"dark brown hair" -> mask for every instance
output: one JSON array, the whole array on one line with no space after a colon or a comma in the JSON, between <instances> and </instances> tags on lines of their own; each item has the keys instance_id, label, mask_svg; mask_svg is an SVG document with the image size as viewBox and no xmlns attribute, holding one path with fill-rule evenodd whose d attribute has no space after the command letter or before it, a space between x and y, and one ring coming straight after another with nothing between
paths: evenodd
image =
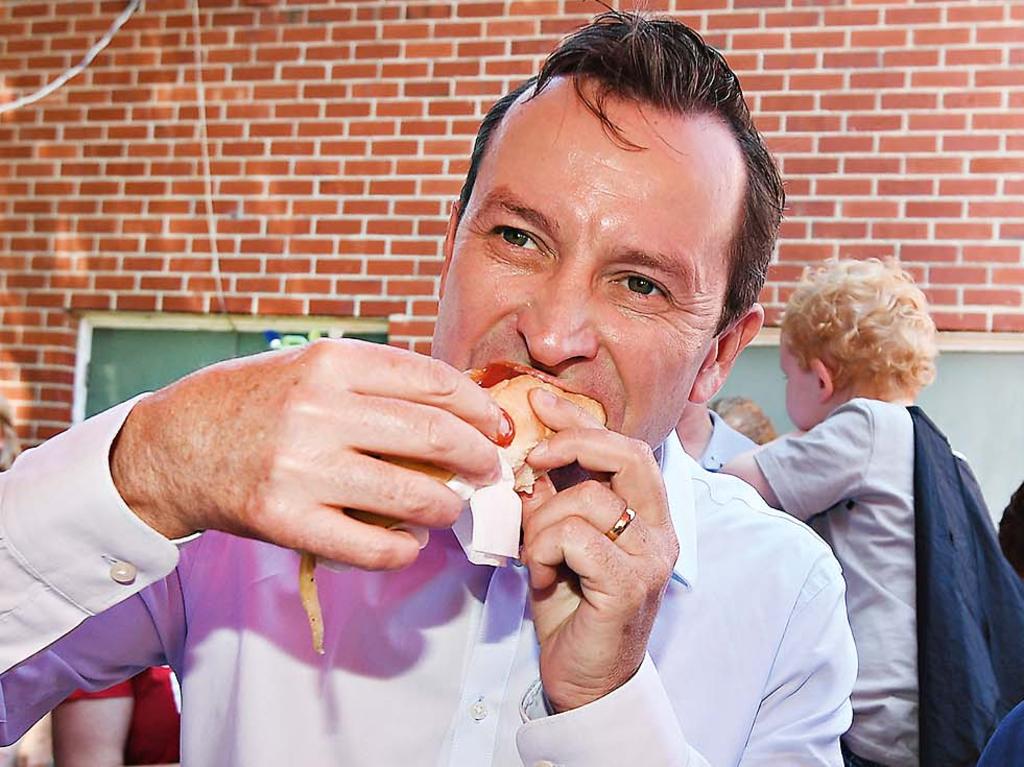
<instances>
[{"instance_id":1,"label":"dark brown hair","mask_svg":"<svg viewBox=\"0 0 1024 767\"><path fill-rule=\"evenodd\" d=\"M626 139L603 108L607 97L633 100L675 114L713 114L730 128L744 156L747 180L741 220L729 251L729 282L717 333L739 318L758 299L775 243L785 201L782 179L752 120L738 80L720 53L706 44L699 34L675 20L649 18L633 13L609 11L567 37L545 61L539 74L496 101L480 125L471 157L471 163L459 200L459 217L467 209L480 165L494 131L517 98L532 87L536 96L554 77L571 76L581 102L598 118L613 138L626 148L641 149Z\"/></svg>"}]
</instances>

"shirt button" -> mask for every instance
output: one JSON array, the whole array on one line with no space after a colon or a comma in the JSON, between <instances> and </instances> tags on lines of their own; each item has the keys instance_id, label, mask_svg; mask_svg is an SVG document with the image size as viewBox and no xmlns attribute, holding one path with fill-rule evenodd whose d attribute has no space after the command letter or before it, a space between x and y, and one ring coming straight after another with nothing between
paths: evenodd
<instances>
[{"instance_id":1,"label":"shirt button","mask_svg":"<svg viewBox=\"0 0 1024 767\"><path fill-rule=\"evenodd\" d=\"M470 716L476 721L480 721L486 718L488 714L488 709L482 698L472 704L469 709Z\"/></svg>"},{"instance_id":2,"label":"shirt button","mask_svg":"<svg viewBox=\"0 0 1024 767\"><path fill-rule=\"evenodd\" d=\"M110 577L116 582L123 585L130 585L135 581L137 574L137 568L130 563L119 561L115 561L111 566L109 573Z\"/></svg>"}]
</instances>

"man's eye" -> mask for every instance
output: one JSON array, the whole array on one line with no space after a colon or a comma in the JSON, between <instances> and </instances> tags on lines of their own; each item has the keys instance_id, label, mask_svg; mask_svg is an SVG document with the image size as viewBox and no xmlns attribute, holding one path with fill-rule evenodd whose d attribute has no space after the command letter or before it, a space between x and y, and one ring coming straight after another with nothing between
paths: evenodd
<instances>
[{"instance_id":1,"label":"man's eye","mask_svg":"<svg viewBox=\"0 0 1024 767\"><path fill-rule=\"evenodd\" d=\"M510 244L520 248L525 247L530 244L531 240L529 236L523 231L510 227L500 227L500 233L504 240Z\"/></svg>"},{"instance_id":2,"label":"man's eye","mask_svg":"<svg viewBox=\"0 0 1024 767\"><path fill-rule=\"evenodd\" d=\"M627 279L626 284L628 289L633 292L643 295L650 295L659 289L656 284L650 280L641 276L635 275L630 275Z\"/></svg>"}]
</instances>

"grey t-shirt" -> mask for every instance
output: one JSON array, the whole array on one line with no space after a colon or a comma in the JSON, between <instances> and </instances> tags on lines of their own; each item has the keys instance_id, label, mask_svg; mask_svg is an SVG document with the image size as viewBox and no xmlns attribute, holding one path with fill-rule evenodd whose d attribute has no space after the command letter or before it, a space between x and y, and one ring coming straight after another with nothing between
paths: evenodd
<instances>
[{"instance_id":1,"label":"grey t-shirt","mask_svg":"<svg viewBox=\"0 0 1024 767\"><path fill-rule=\"evenodd\" d=\"M913 480L914 453L912 421L906 407L858 397L834 410L826 419L805 434L782 437L755 454L758 465L786 512L810 524L832 547L842 566L847 583L847 606L858 654L859 670L852 697L854 719L845 741L858 756L895 767L918 766L918 700Z\"/></svg>"}]
</instances>

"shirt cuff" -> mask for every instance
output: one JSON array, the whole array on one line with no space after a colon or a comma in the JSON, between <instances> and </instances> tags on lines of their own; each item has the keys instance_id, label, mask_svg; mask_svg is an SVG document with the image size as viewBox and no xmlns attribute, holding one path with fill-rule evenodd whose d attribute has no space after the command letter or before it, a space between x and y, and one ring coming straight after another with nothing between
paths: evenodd
<instances>
[{"instance_id":1,"label":"shirt cuff","mask_svg":"<svg viewBox=\"0 0 1024 767\"><path fill-rule=\"evenodd\" d=\"M87 616L100 612L166 576L178 563L178 550L175 545L136 516L119 495L111 475L109 460L111 445L139 397L93 417L20 456L5 478L0 506L0 544L26 574Z\"/></svg>"},{"instance_id":2,"label":"shirt cuff","mask_svg":"<svg viewBox=\"0 0 1024 767\"><path fill-rule=\"evenodd\" d=\"M571 711L545 716L542 702L538 705L539 685L533 685L524 700L520 710L527 716L540 716L524 723L517 733L517 746L524 765L549 765L553 767L619 767L624 764L641 764L645 767L694 767L705 762L686 742L652 659L647 655L633 678L621 687L591 703Z\"/></svg>"}]
</instances>

